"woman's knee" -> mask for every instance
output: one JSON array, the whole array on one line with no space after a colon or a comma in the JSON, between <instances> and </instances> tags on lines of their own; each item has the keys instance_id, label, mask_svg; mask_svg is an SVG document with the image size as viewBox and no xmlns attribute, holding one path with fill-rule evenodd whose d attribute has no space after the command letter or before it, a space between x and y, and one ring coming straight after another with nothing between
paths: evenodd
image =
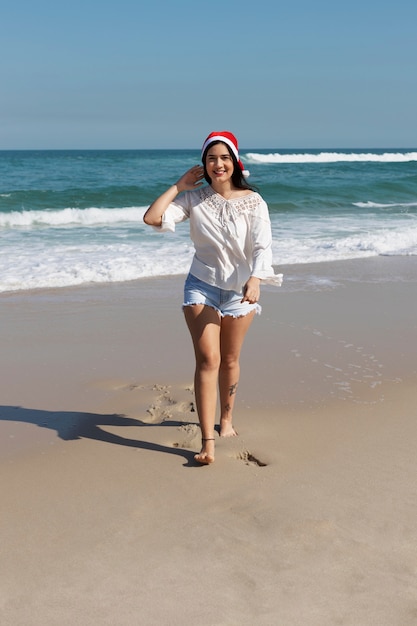
<instances>
[{"instance_id":1,"label":"woman's knee","mask_svg":"<svg viewBox=\"0 0 417 626\"><path fill-rule=\"evenodd\" d=\"M234 370L239 367L239 355L236 355L229 354L225 355L222 355L220 363L220 369L223 371L230 371Z\"/></svg>"},{"instance_id":2,"label":"woman's knee","mask_svg":"<svg viewBox=\"0 0 417 626\"><path fill-rule=\"evenodd\" d=\"M196 361L198 366L200 370L205 371L218 371L221 364L220 354L213 352L208 353L204 353L197 355Z\"/></svg>"}]
</instances>

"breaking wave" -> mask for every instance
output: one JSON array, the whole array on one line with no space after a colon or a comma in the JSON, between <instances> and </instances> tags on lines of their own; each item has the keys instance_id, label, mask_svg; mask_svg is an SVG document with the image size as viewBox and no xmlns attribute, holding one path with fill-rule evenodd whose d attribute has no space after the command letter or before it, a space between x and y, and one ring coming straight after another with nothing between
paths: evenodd
<instances>
[{"instance_id":1,"label":"breaking wave","mask_svg":"<svg viewBox=\"0 0 417 626\"><path fill-rule=\"evenodd\" d=\"M417 161L417 152L392 152L376 153L354 152L350 153L336 152L304 153L292 153L288 154L280 153L270 153L268 154L249 152L244 157L248 163L271 164L318 163L358 162L402 163L405 162Z\"/></svg>"},{"instance_id":2,"label":"breaking wave","mask_svg":"<svg viewBox=\"0 0 417 626\"><path fill-rule=\"evenodd\" d=\"M90 208L84 209L72 208L68 208L60 210L31 210L15 211L0 214L0 228L29 228L38 226L53 227L111 225L122 223L140 223L147 207L130 207L113 209L105 208Z\"/></svg>"}]
</instances>

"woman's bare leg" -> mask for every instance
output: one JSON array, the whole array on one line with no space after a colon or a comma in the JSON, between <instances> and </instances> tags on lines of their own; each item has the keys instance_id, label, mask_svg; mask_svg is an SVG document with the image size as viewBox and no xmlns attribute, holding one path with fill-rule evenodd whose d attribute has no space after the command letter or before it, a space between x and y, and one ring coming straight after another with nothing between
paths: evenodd
<instances>
[{"instance_id":1,"label":"woman's bare leg","mask_svg":"<svg viewBox=\"0 0 417 626\"><path fill-rule=\"evenodd\" d=\"M214 461L214 430L217 405L217 385L220 362L220 336L221 322L219 314L212 308L204 305L194 305L184 307L184 315L193 341L196 363L194 383L196 403L202 436L202 451L194 457L200 463L209 464Z\"/></svg>"},{"instance_id":2,"label":"woman's bare leg","mask_svg":"<svg viewBox=\"0 0 417 626\"><path fill-rule=\"evenodd\" d=\"M222 317L221 324L220 340L221 360L219 374L220 406L221 407L220 426L220 436L225 437L235 436L237 434L233 426L233 420L232 415L240 374L240 366L239 359L244 339L255 315L254 311L244 316L236 318L229 316Z\"/></svg>"}]
</instances>

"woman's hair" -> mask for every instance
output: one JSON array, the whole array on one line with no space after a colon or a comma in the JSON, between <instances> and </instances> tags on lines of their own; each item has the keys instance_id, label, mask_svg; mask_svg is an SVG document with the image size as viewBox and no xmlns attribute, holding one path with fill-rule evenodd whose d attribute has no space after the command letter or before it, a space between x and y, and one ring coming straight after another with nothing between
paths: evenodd
<instances>
[{"instance_id":1,"label":"woman's hair","mask_svg":"<svg viewBox=\"0 0 417 626\"><path fill-rule=\"evenodd\" d=\"M233 161L234 169L232 176L232 181L235 187L239 189L247 189L253 191L257 191L256 188L248 184L244 176L241 168L237 160L230 147L225 143L220 140L217 140L210 143L205 150L203 154L202 159L204 170L204 178L210 185L212 181L207 172L206 167L206 158L209 148L216 144L220 144L224 145L227 149Z\"/></svg>"}]
</instances>

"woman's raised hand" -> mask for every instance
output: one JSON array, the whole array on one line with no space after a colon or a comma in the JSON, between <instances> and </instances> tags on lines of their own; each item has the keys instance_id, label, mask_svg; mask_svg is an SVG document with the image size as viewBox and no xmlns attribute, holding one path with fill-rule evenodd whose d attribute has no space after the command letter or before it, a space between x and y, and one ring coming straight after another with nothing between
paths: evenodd
<instances>
[{"instance_id":1,"label":"woman's raised hand","mask_svg":"<svg viewBox=\"0 0 417 626\"><path fill-rule=\"evenodd\" d=\"M177 181L176 185L179 192L189 190L195 189L199 187L203 184L202 180L204 177L204 168L199 165L194 166L184 173L182 177Z\"/></svg>"},{"instance_id":2,"label":"woman's raised hand","mask_svg":"<svg viewBox=\"0 0 417 626\"><path fill-rule=\"evenodd\" d=\"M204 176L204 168L198 165L191 168L173 185L158 197L150 206L144 215L143 219L146 224L157 227L160 227L162 223L162 217L171 202L173 202L179 192L196 189L204 183L201 182Z\"/></svg>"}]
</instances>

